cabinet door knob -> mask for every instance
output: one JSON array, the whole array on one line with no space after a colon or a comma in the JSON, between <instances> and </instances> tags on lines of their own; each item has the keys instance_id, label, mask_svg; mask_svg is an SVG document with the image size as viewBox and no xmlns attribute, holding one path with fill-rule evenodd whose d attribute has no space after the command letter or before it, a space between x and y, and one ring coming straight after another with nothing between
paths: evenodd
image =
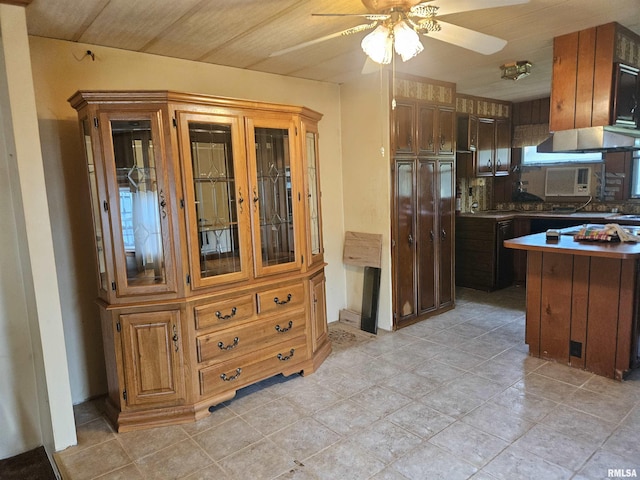
<instances>
[{"instance_id":1,"label":"cabinet door knob","mask_svg":"<svg viewBox=\"0 0 640 480\"><path fill-rule=\"evenodd\" d=\"M174 343L175 351L178 352L179 348L178 342L179 340L176 327L177 326L173 325L173 335L172 340Z\"/></svg>"},{"instance_id":2,"label":"cabinet door knob","mask_svg":"<svg viewBox=\"0 0 640 480\"><path fill-rule=\"evenodd\" d=\"M412 234L409 234L408 237L408 241L409 245L412 245L413 243L413 239Z\"/></svg>"},{"instance_id":3,"label":"cabinet door knob","mask_svg":"<svg viewBox=\"0 0 640 480\"><path fill-rule=\"evenodd\" d=\"M241 189L240 187L238 190L238 200L240 213L243 213L243 204L244 200Z\"/></svg>"},{"instance_id":4,"label":"cabinet door knob","mask_svg":"<svg viewBox=\"0 0 640 480\"><path fill-rule=\"evenodd\" d=\"M257 204L259 200L259 196L258 196L256 188L254 186L253 191L253 199L252 199L254 203L254 211L257 211Z\"/></svg>"}]
</instances>

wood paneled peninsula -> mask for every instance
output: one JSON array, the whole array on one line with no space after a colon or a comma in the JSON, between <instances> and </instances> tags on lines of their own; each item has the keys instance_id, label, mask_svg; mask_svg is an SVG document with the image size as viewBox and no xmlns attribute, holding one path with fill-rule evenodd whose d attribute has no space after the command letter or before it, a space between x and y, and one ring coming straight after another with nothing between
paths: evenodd
<instances>
[{"instance_id":1,"label":"wood paneled peninsula","mask_svg":"<svg viewBox=\"0 0 640 480\"><path fill-rule=\"evenodd\" d=\"M558 241L547 241L545 232L504 241L505 247L527 251L527 286L525 342L529 345L530 355L563 363L621 381L629 371L640 364L639 340L640 258L640 243L611 243L575 241L572 235L562 235Z\"/></svg>"}]
</instances>

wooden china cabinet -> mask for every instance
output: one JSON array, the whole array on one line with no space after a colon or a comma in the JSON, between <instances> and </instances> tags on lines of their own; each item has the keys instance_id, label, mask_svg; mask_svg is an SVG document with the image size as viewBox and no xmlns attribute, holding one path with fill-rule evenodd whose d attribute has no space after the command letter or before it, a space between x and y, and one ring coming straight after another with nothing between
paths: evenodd
<instances>
[{"instance_id":1,"label":"wooden china cabinet","mask_svg":"<svg viewBox=\"0 0 640 480\"><path fill-rule=\"evenodd\" d=\"M394 311L394 327L402 327L454 307L455 296L454 283L454 208L455 186L455 84L410 78L396 81L395 106L392 110L392 147L393 163L392 248Z\"/></svg>"},{"instance_id":2,"label":"wooden china cabinet","mask_svg":"<svg viewBox=\"0 0 640 480\"><path fill-rule=\"evenodd\" d=\"M322 115L307 108L165 91L79 91L68 100L78 113L85 152L94 224L100 309L109 391L106 410L119 431L192 421L208 415L208 407L232 398L238 389L277 374L312 373L332 351L327 332L318 157L318 123Z\"/></svg>"}]
</instances>

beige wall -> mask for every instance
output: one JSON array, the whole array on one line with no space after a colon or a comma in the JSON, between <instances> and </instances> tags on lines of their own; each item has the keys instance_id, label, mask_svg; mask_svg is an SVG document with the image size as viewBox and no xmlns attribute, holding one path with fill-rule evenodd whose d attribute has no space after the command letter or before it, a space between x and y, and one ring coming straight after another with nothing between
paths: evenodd
<instances>
[{"instance_id":1,"label":"beige wall","mask_svg":"<svg viewBox=\"0 0 640 480\"><path fill-rule=\"evenodd\" d=\"M24 8L0 4L0 159L0 327L3 334L0 343L0 414L0 458L11 456L43 444L49 453L73 444L76 440L61 311L51 227L47 202L36 107Z\"/></svg>"},{"instance_id":2,"label":"beige wall","mask_svg":"<svg viewBox=\"0 0 640 480\"><path fill-rule=\"evenodd\" d=\"M341 85L342 113L342 173L344 184L344 207L345 231L383 234L382 259L378 325L381 329L392 330L392 316L390 238L391 240L390 185L388 83L385 75L382 80L378 72L360 77L356 82ZM360 312L362 299L363 269L349 266L346 270L347 282L347 304L349 309Z\"/></svg>"},{"instance_id":3,"label":"beige wall","mask_svg":"<svg viewBox=\"0 0 640 480\"><path fill-rule=\"evenodd\" d=\"M66 101L76 90L107 89L166 89L307 106L324 114L319 126L321 165L323 224L327 282L327 309L329 321L338 320L338 312L346 303L344 269L341 262L344 219L343 215L340 131L340 86L333 84L304 80L90 45L40 38L31 36L30 45L47 189L53 233L71 383L74 404L104 392L106 387L98 315L93 302L96 295L89 207L86 201L88 197L76 113ZM95 61L85 54L89 48L95 54Z\"/></svg>"}]
</instances>

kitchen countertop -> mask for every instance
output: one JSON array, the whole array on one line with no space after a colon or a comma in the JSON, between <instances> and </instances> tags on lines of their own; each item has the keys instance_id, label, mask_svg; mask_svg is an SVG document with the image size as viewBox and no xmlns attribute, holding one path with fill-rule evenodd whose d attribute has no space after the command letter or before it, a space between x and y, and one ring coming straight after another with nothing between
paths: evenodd
<instances>
[{"instance_id":1,"label":"kitchen countertop","mask_svg":"<svg viewBox=\"0 0 640 480\"><path fill-rule=\"evenodd\" d=\"M600 257L623 259L635 259L640 258L640 244L631 242L609 242L587 241L575 241L572 235L562 234L558 240L547 241L546 236L544 232L506 240L504 242L504 246L515 249L559 253L573 255Z\"/></svg>"},{"instance_id":2,"label":"kitchen countertop","mask_svg":"<svg viewBox=\"0 0 640 480\"><path fill-rule=\"evenodd\" d=\"M517 218L538 219L542 218L583 221L587 221L592 220L607 223L632 224L640 224L640 214L636 215L627 215L619 213L603 212L577 212L547 211L504 210L488 210L486 211L478 211L475 213L462 213L458 215L459 217L480 218L489 218L497 220L505 220Z\"/></svg>"}]
</instances>

